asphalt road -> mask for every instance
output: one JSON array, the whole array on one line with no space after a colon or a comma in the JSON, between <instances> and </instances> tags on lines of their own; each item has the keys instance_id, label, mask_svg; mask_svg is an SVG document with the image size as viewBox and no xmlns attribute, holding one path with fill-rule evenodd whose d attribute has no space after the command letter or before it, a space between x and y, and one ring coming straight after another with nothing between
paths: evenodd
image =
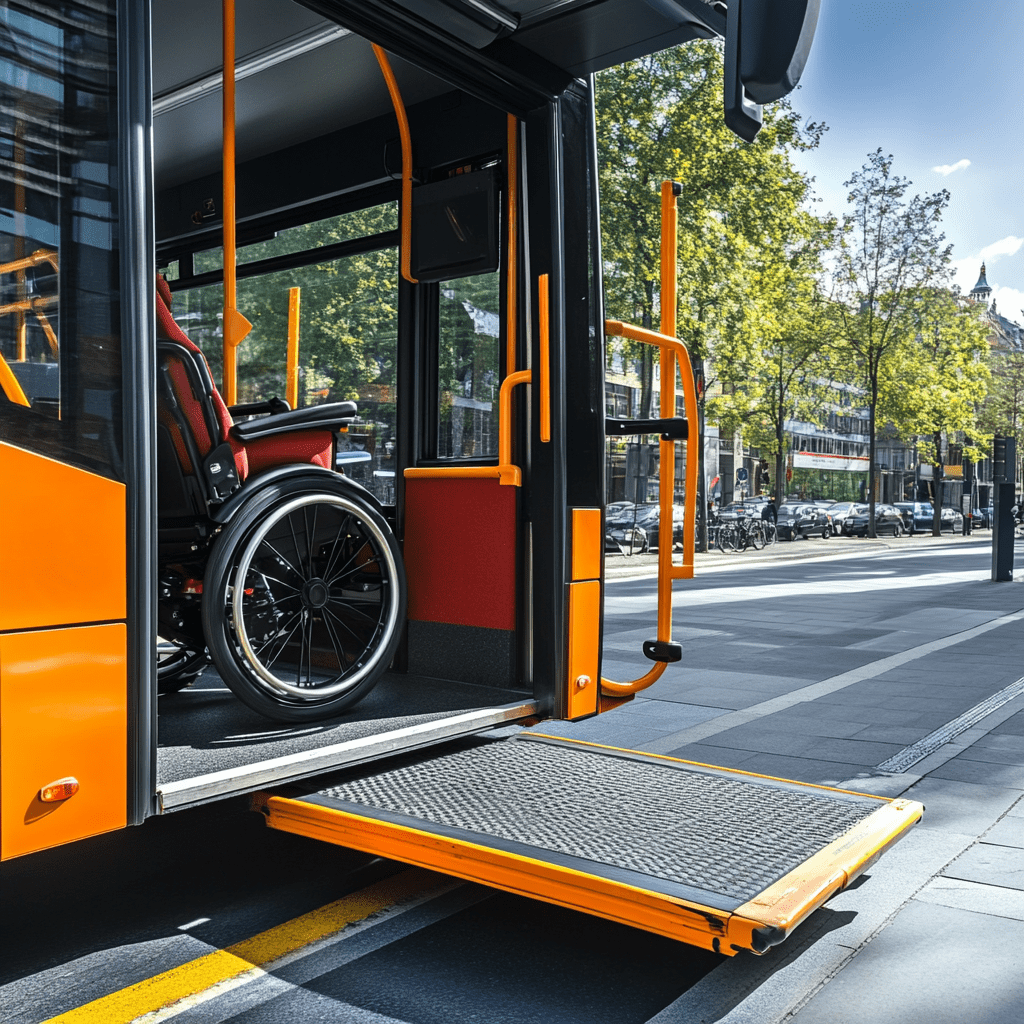
<instances>
[{"instance_id":1,"label":"asphalt road","mask_svg":"<svg viewBox=\"0 0 1024 1024\"><path fill-rule=\"evenodd\" d=\"M824 911L793 952L751 968L612 923L425 873L412 877L399 865L266 829L239 801L170 815L130 830L0 865L0 907L5 953L0 962L0 1022L36 1023L67 1013L65 1020L132 1020L151 1005L144 997L158 982L180 1002L156 1018L189 1021L337 1021L459 1024L482 1021L635 1024L695 1019L684 1009L688 992L717 987L719 1004L742 1008L798 957L813 963L813 944L843 919ZM985 630L1009 610L1024 607L1024 591L1015 584L979 588L989 564L985 545L949 542L918 546L864 548L815 560L758 560L679 585L675 624L686 655L645 698L582 726L552 725L553 731L812 781L885 782L876 765L933 726L866 699L857 730L840 729L828 750L795 742L791 749L758 740L784 734L768 705L821 685L845 671L867 673L890 657L923 650L962 626ZM608 583L605 673L622 678L645 669L639 644L653 634L653 580L623 579ZM222 966L244 942L272 928L271 945L290 921L290 952L270 973ZM990 661L991 678L933 714L944 721L1013 674L1011 662ZM117 994L101 1018L75 1015L73 1008ZM337 931L320 927L325 914L350 925ZM820 703L821 720L831 722L839 703ZM186 983L205 969L212 980L205 988ZM742 1020L777 1020L769 1009Z\"/></svg>"}]
</instances>

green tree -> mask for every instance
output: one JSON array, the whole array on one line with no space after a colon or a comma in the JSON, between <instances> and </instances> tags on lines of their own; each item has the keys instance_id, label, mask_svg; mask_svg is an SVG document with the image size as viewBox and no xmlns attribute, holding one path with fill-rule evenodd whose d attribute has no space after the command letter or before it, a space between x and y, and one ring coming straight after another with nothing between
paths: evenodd
<instances>
[{"instance_id":1,"label":"green tree","mask_svg":"<svg viewBox=\"0 0 1024 1024\"><path fill-rule=\"evenodd\" d=\"M739 370L741 349L759 344L755 326L765 301L759 289L806 197L810 184L791 164L792 151L815 147L825 127L804 121L785 101L766 110L765 125L754 144L741 143L724 125L721 110L723 68L721 46L709 41L668 50L605 71L597 78L597 116L606 307L610 317L653 327L659 310L660 182L668 178L680 182L678 335L690 351L695 377L703 381L696 453L702 462L698 476L703 486L703 440L704 396L716 382L716 347L732 345L731 357L722 361ZM627 357L637 356L641 366L641 415L649 415L653 390L652 356L644 346L638 352L625 345Z\"/></svg>"},{"instance_id":2,"label":"green tree","mask_svg":"<svg viewBox=\"0 0 1024 1024\"><path fill-rule=\"evenodd\" d=\"M963 457L974 463L985 456L979 445L978 409L987 391L990 374L985 358L987 327L978 308L946 289L927 288L917 291L909 300L917 326L913 344L901 347L891 360L886 361L880 403L891 422L898 424L903 435L917 434L919 457L933 466L933 535L939 536L941 528L941 481L944 473L943 438L949 443L958 437L964 438Z\"/></svg>"},{"instance_id":3,"label":"green tree","mask_svg":"<svg viewBox=\"0 0 1024 1024\"><path fill-rule=\"evenodd\" d=\"M850 379L864 388L869 414L869 536L875 537L875 516L877 465L876 453L880 406L887 381L892 384L890 395L897 395L901 386L894 368L906 365L905 347L913 344L918 333L919 301L922 290L940 285L947 276L951 251L939 226L950 196L946 190L927 196L907 196L911 181L893 173L893 157L878 149L844 185L849 189L848 200L852 210L843 217L841 238L835 256L837 339L846 353L846 371Z\"/></svg>"},{"instance_id":4,"label":"green tree","mask_svg":"<svg viewBox=\"0 0 1024 1024\"><path fill-rule=\"evenodd\" d=\"M991 377L989 393L982 407L979 417L982 429L986 435L999 435L1016 437L1018 456L1024 455L1024 350L993 349L990 354L988 360Z\"/></svg>"}]
</instances>

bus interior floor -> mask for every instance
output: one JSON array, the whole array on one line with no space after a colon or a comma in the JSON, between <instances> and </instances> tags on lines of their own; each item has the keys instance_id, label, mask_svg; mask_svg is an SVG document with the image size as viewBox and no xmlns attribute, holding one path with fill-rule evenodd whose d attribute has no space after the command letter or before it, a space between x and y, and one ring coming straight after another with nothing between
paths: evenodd
<instances>
[{"instance_id":1,"label":"bus interior floor","mask_svg":"<svg viewBox=\"0 0 1024 1024\"><path fill-rule=\"evenodd\" d=\"M275 722L249 709L228 689L214 668L208 667L193 684L180 692L159 697L157 783L163 785L404 729L480 709L492 708L530 699L523 691L389 672L362 701L339 716L319 722L294 723Z\"/></svg>"}]
</instances>

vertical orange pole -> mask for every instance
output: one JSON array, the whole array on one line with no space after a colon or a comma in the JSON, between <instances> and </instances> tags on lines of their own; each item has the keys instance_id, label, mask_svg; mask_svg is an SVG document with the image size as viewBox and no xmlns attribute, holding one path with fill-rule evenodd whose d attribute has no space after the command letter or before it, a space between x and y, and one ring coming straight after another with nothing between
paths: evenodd
<instances>
[{"instance_id":1,"label":"vertical orange pole","mask_svg":"<svg viewBox=\"0 0 1024 1024\"><path fill-rule=\"evenodd\" d=\"M672 536L675 458L675 441L660 440L659 505L659 566L658 639L666 641L671 639ZM660 280L661 334L676 337L677 251L677 211L674 181L663 181L661 188L661 251ZM666 348L660 348L660 416L666 418L675 416L675 391L676 363L675 354Z\"/></svg>"},{"instance_id":2,"label":"vertical orange pole","mask_svg":"<svg viewBox=\"0 0 1024 1024\"><path fill-rule=\"evenodd\" d=\"M300 299L301 288L294 287L289 290L288 338L287 349L286 376L286 400L292 409L296 409L298 405L298 363L299 341Z\"/></svg>"},{"instance_id":3,"label":"vertical orange pole","mask_svg":"<svg viewBox=\"0 0 1024 1024\"><path fill-rule=\"evenodd\" d=\"M236 260L235 131L235 0L222 0L223 29L223 105L222 109L223 129L222 160L223 184L223 254L224 272L223 341L223 375L224 397L228 407L237 403L237 386L236 377L237 347L250 331L252 325L237 311Z\"/></svg>"},{"instance_id":4,"label":"vertical orange pole","mask_svg":"<svg viewBox=\"0 0 1024 1024\"><path fill-rule=\"evenodd\" d=\"M511 113L507 117L507 228L508 233L507 276L507 329L506 375L515 372L516 367L518 282L517 277L518 208L518 120Z\"/></svg>"}]
</instances>

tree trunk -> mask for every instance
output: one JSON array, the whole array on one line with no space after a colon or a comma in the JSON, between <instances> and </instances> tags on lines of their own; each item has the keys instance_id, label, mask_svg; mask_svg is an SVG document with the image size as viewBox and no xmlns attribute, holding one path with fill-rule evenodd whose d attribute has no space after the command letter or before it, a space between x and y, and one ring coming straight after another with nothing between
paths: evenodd
<instances>
[{"instance_id":1,"label":"tree trunk","mask_svg":"<svg viewBox=\"0 0 1024 1024\"><path fill-rule=\"evenodd\" d=\"M698 462L697 478L698 484L695 524L696 531L695 542L695 551L708 552L708 530L706 476L704 396L702 392L698 397L697 407L696 442L696 455ZM703 380L703 362L699 357L691 356L691 368L695 382ZM687 440L687 458L691 457L691 442Z\"/></svg>"},{"instance_id":2,"label":"tree trunk","mask_svg":"<svg viewBox=\"0 0 1024 1024\"><path fill-rule=\"evenodd\" d=\"M869 516L867 534L872 539L876 537L875 520L876 503L875 496L875 485L877 472L876 465L876 401L873 395L869 410L869 449L868 508Z\"/></svg>"}]
</instances>

